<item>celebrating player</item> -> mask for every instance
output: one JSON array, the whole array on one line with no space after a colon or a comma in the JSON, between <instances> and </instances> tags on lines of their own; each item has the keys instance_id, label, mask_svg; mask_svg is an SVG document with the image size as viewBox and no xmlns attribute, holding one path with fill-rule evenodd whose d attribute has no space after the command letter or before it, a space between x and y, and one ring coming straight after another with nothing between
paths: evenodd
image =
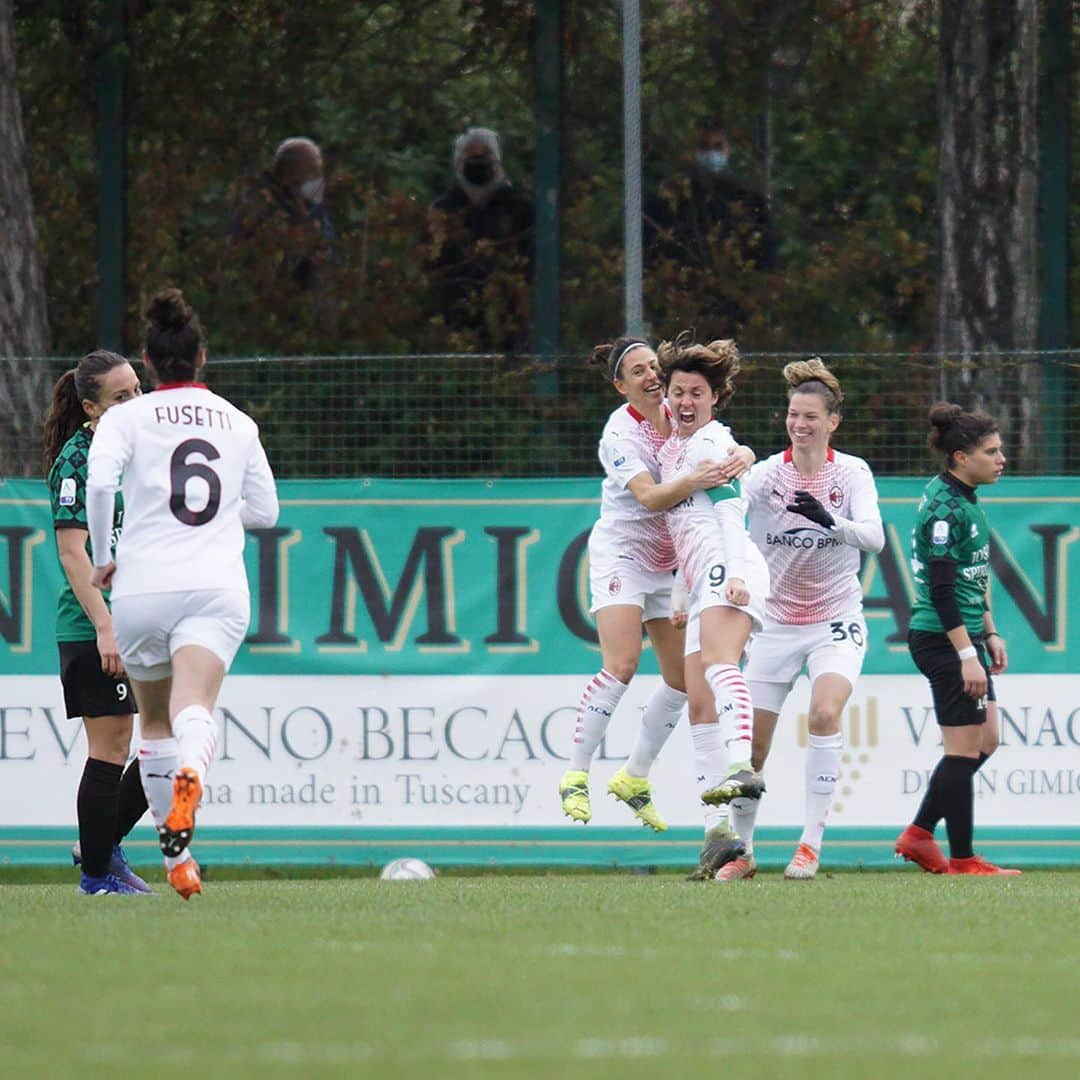
<instances>
[{"instance_id":1,"label":"celebrating player","mask_svg":"<svg viewBox=\"0 0 1080 1080\"><path fill-rule=\"evenodd\" d=\"M137 763L126 768L133 730L134 701L118 649L107 597L92 586L86 511L86 469L89 450L99 420L110 407L140 395L139 378L124 357L103 350L89 353L56 382L44 432L45 460L58 553L66 581L58 597L56 633L67 717L82 717L89 751L76 799L79 835L75 858L83 865L79 892L88 895L148 893L151 889L130 869L120 843L147 808ZM108 523L115 536L122 528L123 502L118 496Z\"/></svg>"},{"instance_id":2,"label":"celebrating player","mask_svg":"<svg viewBox=\"0 0 1080 1080\"><path fill-rule=\"evenodd\" d=\"M652 802L648 772L678 720L686 700L682 658L684 634L669 622L671 586L676 557L663 512L691 495L699 487L713 487L741 474L753 461L753 453L743 447L723 461L702 460L694 470L670 483L661 483L657 452L672 432L671 413L664 399L657 356L643 338L623 337L595 348L592 355L626 402L610 414L597 450L605 473L600 516L589 538L591 599L601 648L602 668L586 685L579 705L569 767L558 785L563 811L574 820L587 823L592 818L587 777L592 758L640 661L643 622L657 655L663 679L645 707L637 740L626 766L611 778L608 791L627 804L642 822L658 831L666 829Z\"/></svg>"},{"instance_id":3,"label":"celebrating player","mask_svg":"<svg viewBox=\"0 0 1080 1080\"><path fill-rule=\"evenodd\" d=\"M999 724L992 676L1007 670L1006 644L996 630L988 601L990 574L990 533L986 515L977 500L976 488L998 481L1006 463L996 422L986 414L965 411L956 404L938 403L930 410L930 447L945 456L946 468L924 490L912 535L912 566L917 590L907 637L912 658L929 682L945 751L929 780L927 790L912 824L897 839L895 852L932 873L990 875L1020 874L1019 870L1000 869L973 852L973 776L999 744ZM940 819L945 818L951 856L947 861L932 835Z\"/></svg>"},{"instance_id":4,"label":"celebrating player","mask_svg":"<svg viewBox=\"0 0 1080 1080\"><path fill-rule=\"evenodd\" d=\"M842 394L838 380L818 358L788 364L782 373L789 389L786 427L791 446L755 465L744 483L752 539L767 561L771 587L764 628L753 640L745 673L754 705L753 768L762 769L771 747L778 716L796 678L806 665L811 683L804 829L784 877L813 880L818 868L825 824L837 780L843 743L840 719L862 667L867 642L859 572L861 551L881 552L884 536L873 475L865 460L835 451L829 443L840 422ZM748 849L745 855L724 867L717 880L731 881L754 876L753 833L759 802L741 799L732 804L733 825Z\"/></svg>"},{"instance_id":5,"label":"celebrating player","mask_svg":"<svg viewBox=\"0 0 1080 1080\"><path fill-rule=\"evenodd\" d=\"M247 630L251 606L243 560L244 526L267 527L277 520L278 506L274 480L252 419L199 382L207 357L200 323L178 289L164 289L150 301L144 357L147 372L158 384L154 392L112 409L101 420L89 454L87 510L94 565L92 584L112 590L113 617L120 654L133 684L141 721L140 769L172 886L185 900L201 890L199 869L188 848L207 770L216 749L217 731L212 711L225 674ZM114 563L109 543L115 493L122 483L126 520Z\"/></svg>"},{"instance_id":6,"label":"celebrating player","mask_svg":"<svg viewBox=\"0 0 1080 1080\"><path fill-rule=\"evenodd\" d=\"M728 825L728 804L735 798L758 799L765 787L751 765L752 701L739 666L750 634L761 626L769 585L765 562L746 534L745 505L737 479L717 484L696 482L692 493L669 510L667 518L680 569L691 595L685 646L686 683L690 692L690 718L697 776L706 810L706 840L693 879L707 879L744 853L745 847ZM723 457L735 444L730 431L713 417L731 399L741 360L733 340L693 345L683 339L661 345L658 352L677 429L660 453L661 477L667 485L698 476L701 461Z\"/></svg>"}]
</instances>

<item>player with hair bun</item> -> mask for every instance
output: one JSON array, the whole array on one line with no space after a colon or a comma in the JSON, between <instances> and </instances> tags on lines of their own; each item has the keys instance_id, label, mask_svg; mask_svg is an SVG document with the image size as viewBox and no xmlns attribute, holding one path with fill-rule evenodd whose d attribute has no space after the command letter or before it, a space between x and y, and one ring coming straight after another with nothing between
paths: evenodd
<instances>
[{"instance_id":1,"label":"player with hair bun","mask_svg":"<svg viewBox=\"0 0 1080 1080\"><path fill-rule=\"evenodd\" d=\"M244 526L269 527L277 520L278 504L274 481L254 420L200 382L206 362L205 339L198 319L177 288L157 292L148 306L144 364L157 389L116 407L102 417L88 456L87 513L94 565L91 583L112 590L113 618L119 650L133 686L141 720L140 770L146 795L157 827L170 883L185 900L201 890L200 873L189 847L206 773L215 751L218 735L212 712L224 677L246 633L250 617L250 601L243 559ZM126 516L125 528L113 558L109 543L115 492L122 487Z\"/></svg>"},{"instance_id":2,"label":"player with hair bun","mask_svg":"<svg viewBox=\"0 0 1080 1080\"><path fill-rule=\"evenodd\" d=\"M662 680L645 707L637 739L626 766L612 776L607 790L630 808L644 824L660 832L667 827L653 805L648 772L681 715L686 699L683 671L683 632L670 623L672 579L677 560L663 512L692 495L696 487L717 485L744 472L755 458L747 448L737 448L724 460L703 460L692 473L671 482L661 482L657 453L672 432L671 411L665 401L656 353L643 337L621 337L593 349L592 358L625 401L608 417L597 450L604 473L600 517L589 537L591 610L595 616L603 667L586 684L579 704L568 766L558 785L563 812L573 820L588 823L592 813L588 785L590 764L616 708L638 668L642 649L642 623L656 652Z\"/></svg>"},{"instance_id":3,"label":"player with hair bun","mask_svg":"<svg viewBox=\"0 0 1080 1080\"><path fill-rule=\"evenodd\" d=\"M739 666L750 634L761 627L769 586L767 565L746 534L746 507L737 478L718 484L697 484L692 494L668 510L667 521L690 598L684 658L695 766L702 802L706 805L704 846L691 880L708 880L745 852L745 846L728 824L728 804L735 798L758 799L765 787L751 763L752 709L750 695ZM673 342L662 343L658 352L677 429L660 452L661 478L668 484L694 475L701 461L723 456L735 443L730 430L713 416L731 400L741 361L734 340L720 340L695 345L685 333Z\"/></svg>"},{"instance_id":4,"label":"player with hair bun","mask_svg":"<svg viewBox=\"0 0 1080 1080\"><path fill-rule=\"evenodd\" d=\"M147 805L137 764L128 765L135 705L118 648L107 597L92 586L86 506L87 460L99 421L109 409L141 394L138 376L124 357L104 349L90 352L57 380L44 428L44 457L59 559L66 579L58 597L56 631L66 715L82 718L88 752L76 799L79 838L72 857L82 869L79 890L82 895L140 894L152 891L128 864L120 842L144 813ZM117 496L110 523L114 538L122 530L124 506Z\"/></svg>"},{"instance_id":5,"label":"player with hair bun","mask_svg":"<svg viewBox=\"0 0 1080 1080\"><path fill-rule=\"evenodd\" d=\"M998 482L1006 463L996 422L987 414L965 411L957 404L939 403L931 408L929 446L945 458L945 468L924 490L912 534L912 562L916 591L907 640L914 663L928 679L945 752L928 781L926 793L913 821L896 840L896 853L932 873L983 875L1016 875L1021 871L1000 868L973 853L974 774L999 745L999 721L992 677L1007 669L1006 644L997 631L989 608L990 532L987 518L977 499L977 487ZM934 840L934 829L944 818L951 852L948 861Z\"/></svg>"},{"instance_id":6,"label":"player with hair bun","mask_svg":"<svg viewBox=\"0 0 1080 1080\"><path fill-rule=\"evenodd\" d=\"M787 879L810 880L817 874L825 825L838 775L843 745L840 719L863 665L867 635L859 576L861 552L881 552L885 541L873 474L864 459L835 451L830 441L841 420L842 391L838 380L819 358L787 364L782 373L788 388L786 426L790 447L758 463L744 482L751 536L768 563L771 585L764 627L751 646L745 673L754 705L753 767L762 770L769 752L779 713L804 665L811 681L804 828L795 852L784 873ZM725 867L717 879L732 882L754 875L753 836L759 802L740 799L732 804L734 828L747 845L747 854Z\"/></svg>"}]
</instances>

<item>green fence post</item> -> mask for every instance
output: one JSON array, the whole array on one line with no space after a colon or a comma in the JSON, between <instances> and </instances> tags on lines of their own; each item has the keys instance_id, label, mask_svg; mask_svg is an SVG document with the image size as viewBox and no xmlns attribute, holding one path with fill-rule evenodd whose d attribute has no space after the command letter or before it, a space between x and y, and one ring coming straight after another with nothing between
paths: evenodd
<instances>
[{"instance_id":1,"label":"green fence post","mask_svg":"<svg viewBox=\"0 0 1080 1080\"><path fill-rule=\"evenodd\" d=\"M561 0L542 0L537 6L535 127L536 131L534 340L536 352L545 357L553 357L558 353L560 324L559 265L559 234L561 167L561 103L562 81L561 32Z\"/></svg>"},{"instance_id":2,"label":"green fence post","mask_svg":"<svg viewBox=\"0 0 1080 1080\"><path fill-rule=\"evenodd\" d=\"M124 11L123 0L105 0L102 6L101 25L101 51L99 63L98 169L98 344L117 351L123 348L125 252L125 212L126 208L125 167L124 68L125 64Z\"/></svg>"}]
</instances>

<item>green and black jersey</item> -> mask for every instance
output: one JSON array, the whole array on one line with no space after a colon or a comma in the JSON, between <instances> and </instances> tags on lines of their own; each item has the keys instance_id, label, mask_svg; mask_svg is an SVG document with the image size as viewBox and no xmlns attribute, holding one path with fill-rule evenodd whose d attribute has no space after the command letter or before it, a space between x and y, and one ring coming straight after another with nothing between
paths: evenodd
<instances>
[{"instance_id":1,"label":"green and black jersey","mask_svg":"<svg viewBox=\"0 0 1080 1080\"><path fill-rule=\"evenodd\" d=\"M88 531L86 511L86 491L88 458L93 432L88 423L78 429L64 445L50 469L48 483L55 531L71 527ZM90 641L96 640L96 631L74 593L65 575L62 588L58 598L56 632L57 642ZM114 514L112 548L114 552L123 522L123 504L121 495L117 492ZM87 536L86 549L90 555L90 544Z\"/></svg>"},{"instance_id":2,"label":"green and black jersey","mask_svg":"<svg viewBox=\"0 0 1080 1080\"><path fill-rule=\"evenodd\" d=\"M945 560L953 564L956 602L964 625L971 636L983 635L990 574L990 532L986 516L976 499L975 491L948 473L943 473L929 482L920 503L912 536L912 565L917 593L910 623L912 629L940 633L946 630L931 598L930 563Z\"/></svg>"}]
</instances>

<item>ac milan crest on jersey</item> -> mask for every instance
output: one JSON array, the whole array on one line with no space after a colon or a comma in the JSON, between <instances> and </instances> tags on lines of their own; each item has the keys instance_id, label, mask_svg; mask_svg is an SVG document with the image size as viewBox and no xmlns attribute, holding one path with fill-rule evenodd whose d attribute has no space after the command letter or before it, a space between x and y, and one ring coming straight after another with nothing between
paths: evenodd
<instances>
[{"instance_id":1,"label":"ac milan crest on jersey","mask_svg":"<svg viewBox=\"0 0 1080 1080\"><path fill-rule=\"evenodd\" d=\"M743 488L748 497L751 536L768 563L772 592L766 610L770 618L785 624L805 625L825 621L862 608L862 591L859 579L860 551L836 530L823 527L788 509L796 490L807 490L840 521L877 514L877 498L872 475L864 460L830 450L822 467L812 476L801 475L789 450L772 456L755 466Z\"/></svg>"},{"instance_id":2,"label":"ac milan crest on jersey","mask_svg":"<svg viewBox=\"0 0 1080 1080\"><path fill-rule=\"evenodd\" d=\"M614 596L620 592L621 588L621 580L618 576L614 576L609 580L608 587L609 595Z\"/></svg>"}]
</instances>

